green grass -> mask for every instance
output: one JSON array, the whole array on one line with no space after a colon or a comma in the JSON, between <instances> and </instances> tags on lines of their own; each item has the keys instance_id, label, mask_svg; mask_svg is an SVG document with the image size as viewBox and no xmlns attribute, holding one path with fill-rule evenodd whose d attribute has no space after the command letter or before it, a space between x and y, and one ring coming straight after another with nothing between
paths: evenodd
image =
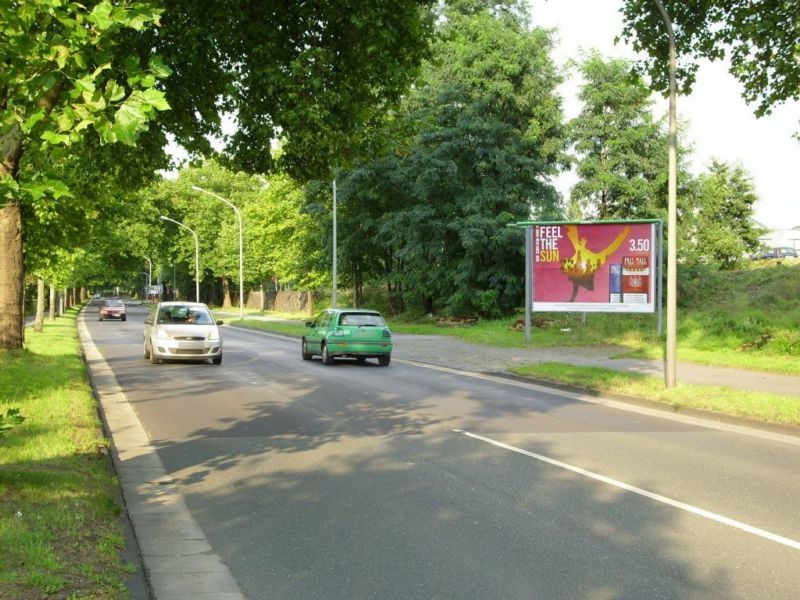
<instances>
[{"instance_id":1,"label":"green grass","mask_svg":"<svg viewBox=\"0 0 800 600\"><path fill-rule=\"evenodd\" d=\"M685 408L699 409L772 423L800 425L800 399L764 393L745 392L720 386L706 386L679 384L673 388L665 389L662 378L633 373L627 373L596 367L580 367L558 363L543 363L513 367L509 371L525 377L564 384L596 392L633 397L667 404L678 410Z\"/></svg>"},{"instance_id":2,"label":"green grass","mask_svg":"<svg viewBox=\"0 0 800 600\"><path fill-rule=\"evenodd\" d=\"M125 578L131 567L121 562L118 553L123 543L120 519L119 489L107 453L108 444L103 436L76 338L76 308L54 322L47 321L43 334L26 329L26 350L17 352L0 352L0 412L5 413L8 408L18 408L26 420L3 434L0 439L0 598L126 598Z\"/></svg>"}]
</instances>

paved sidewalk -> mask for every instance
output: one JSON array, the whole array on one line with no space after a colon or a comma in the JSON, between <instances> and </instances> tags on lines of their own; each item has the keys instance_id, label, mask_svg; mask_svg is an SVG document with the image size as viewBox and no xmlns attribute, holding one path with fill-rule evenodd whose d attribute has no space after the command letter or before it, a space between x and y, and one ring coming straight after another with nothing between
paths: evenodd
<instances>
[{"instance_id":1,"label":"paved sidewalk","mask_svg":"<svg viewBox=\"0 0 800 600\"><path fill-rule=\"evenodd\" d=\"M472 371L504 372L514 365L548 362L557 362L585 366L595 366L629 372L664 377L664 362L641 359L618 359L612 358L620 349L612 347L568 348L528 348L522 349L481 346L444 336L395 334L395 349L393 355L400 358ZM782 395L800 397L800 377L721 367L708 366L680 361L676 366L678 383L729 387L740 390L767 392Z\"/></svg>"}]
</instances>

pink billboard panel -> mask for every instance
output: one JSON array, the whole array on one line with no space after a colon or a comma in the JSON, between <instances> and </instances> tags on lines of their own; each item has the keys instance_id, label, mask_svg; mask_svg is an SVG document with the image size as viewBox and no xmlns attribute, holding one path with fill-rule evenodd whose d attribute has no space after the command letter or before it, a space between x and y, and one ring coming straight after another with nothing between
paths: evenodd
<instances>
[{"instance_id":1,"label":"pink billboard panel","mask_svg":"<svg viewBox=\"0 0 800 600\"><path fill-rule=\"evenodd\" d=\"M626 222L582 224L541 224L532 226L533 270L532 311L578 312L655 312L656 303L655 293L657 277L655 223Z\"/></svg>"}]
</instances>

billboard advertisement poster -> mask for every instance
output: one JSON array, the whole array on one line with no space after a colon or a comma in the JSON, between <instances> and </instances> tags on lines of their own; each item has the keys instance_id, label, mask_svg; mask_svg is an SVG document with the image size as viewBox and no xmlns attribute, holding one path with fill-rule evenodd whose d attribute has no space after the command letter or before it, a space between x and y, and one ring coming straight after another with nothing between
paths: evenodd
<instances>
[{"instance_id":1,"label":"billboard advertisement poster","mask_svg":"<svg viewBox=\"0 0 800 600\"><path fill-rule=\"evenodd\" d=\"M598 222L594 223L558 223L536 224L532 226L533 270L532 310L542 312L624 312L655 313L657 268L656 257L656 224L652 222Z\"/></svg>"}]
</instances>

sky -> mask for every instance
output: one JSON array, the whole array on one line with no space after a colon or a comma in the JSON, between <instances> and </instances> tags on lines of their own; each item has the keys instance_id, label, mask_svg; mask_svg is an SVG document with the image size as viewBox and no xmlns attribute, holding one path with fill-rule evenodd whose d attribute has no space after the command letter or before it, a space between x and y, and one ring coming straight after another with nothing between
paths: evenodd
<instances>
[{"instance_id":1,"label":"sky","mask_svg":"<svg viewBox=\"0 0 800 600\"><path fill-rule=\"evenodd\" d=\"M800 102L787 103L776 108L771 115L756 119L751 108L741 98L742 87L728 72L728 63L706 63L701 66L692 95L677 97L678 121L690 123L687 134L694 147L692 169L695 174L703 171L713 158L741 166L751 175L759 200L754 207L756 220L770 229L786 229L800 225L800 142L791 136L800 129ZM622 44L614 45L614 38L622 32L621 0L528 0L534 25L556 30L554 60L563 65L568 59L579 59L582 50L596 49L605 57L635 58L634 50ZM577 116L580 106L576 97L580 83L574 75L559 90L564 99L565 118L569 119ZM555 183L566 198L575 179L573 173L558 178ZM661 115L667 114L668 102L659 95L654 109Z\"/></svg>"}]
</instances>

